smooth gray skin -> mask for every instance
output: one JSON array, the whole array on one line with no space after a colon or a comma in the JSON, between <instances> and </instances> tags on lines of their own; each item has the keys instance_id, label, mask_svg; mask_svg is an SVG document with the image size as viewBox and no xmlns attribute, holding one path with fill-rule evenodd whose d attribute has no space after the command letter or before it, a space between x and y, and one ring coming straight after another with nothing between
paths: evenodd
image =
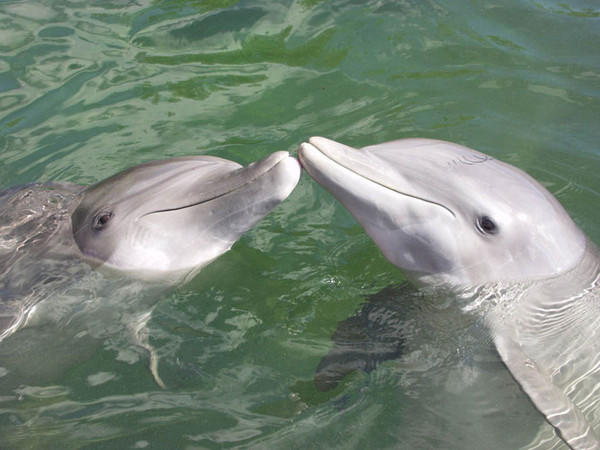
<instances>
[{"instance_id":1,"label":"smooth gray skin","mask_svg":"<svg viewBox=\"0 0 600 450\"><path fill-rule=\"evenodd\" d=\"M406 139L363 148L358 150L321 137L313 137L299 148L298 157L308 174L338 199L367 231L389 261L402 269L417 282L479 293L468 305L461 305L465 312L482 316L490 331L499 354L512 375L565 442L573 448L600 448L600 442L593 429L600 424L597 402L600 385L600 347L598 335L600 328L599 258L597 249L583 234L553 196L535 180L518 169L458 144L426 139Z\"/></svg>"},{"instance_id":2,"label":"smooth gray skin","mask_svg":"<svg viewBox=\"0 0 600 450\"><path fill-rule=\"evenodd\" d=\"M81 200L71 216L73 238L81 253L94 262L141 278L162 279L173 282L192 276L200 269L225 252L247 231L290 194L298 182L300 174L299 163L286 152L277 152L244 168L235 162L208 156L187 157L153 162L133 167L85 190Z\"/></svg>"},{"instance_id":3,"label":"smooth gray skin","mask_svg":"<svg viewBox=\"0 0 600 450\"><path fill-rule=\"evenodd\" d=\"M75 335L103 339L111 329L128 329L137 344L151 351L151 359L155 357L146 341L144 325L153 306L167 287L186 281L203 267L228 250L236 241L290 194L299 180L301 169L296 159L283 150L245 167L234 162L211 156L183 157L137 165L88 188L70 184L36 184L7 189L0 194L0 365L27 376L58 366L60 349L38 350L55 340L77 348ZM22 333L12 334L26 325L35 326L37 333L27 332L27 342L16 338ZM150 364L157 383L162 386L153 359ZM26 360L36 360L37 367L25 369ZM9 361L17 361L15 370L6 367ZM54 337L38 339L43 332ZM31 351L35 358L22 356ZM53 358L43 363L52 352Z\"/></svg>"},{"instance_id":4,"label":"smooth gray skin","mask_svg":"<svg viewBox=\"0 0 600 450\"><path fill-rule=\"evenodd\" d=\"M376 243L388 260L427 284L442 282L452 285L477 285L492 281L546 278L574 267L581 259L586 247L586 238L553 196L537 182L522 171L480 153L457 144L425 139L409 139L382 144L357 150L323 138L312 138L299 149L299 157L306 171L337 198L354 216ZM499 231L494 234L483 233L479 221L485 217L491 218Z\"/></svg>"}]
</instances>

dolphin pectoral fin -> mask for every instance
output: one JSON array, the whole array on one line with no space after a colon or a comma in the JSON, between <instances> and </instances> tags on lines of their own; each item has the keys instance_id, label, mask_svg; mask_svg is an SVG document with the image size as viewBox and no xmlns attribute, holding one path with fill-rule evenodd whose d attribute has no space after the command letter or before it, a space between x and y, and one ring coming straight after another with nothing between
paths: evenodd
<instances>
[{"instance_id":1,"label":"dolphin pectoral fin","mask_svg":"<svg viewBox=\"0 0 600 450\"><path fill-rule=\"evenodd\" d=\"M150 346L147 349L149 353L150 358L150 362L149 369L155 381L160 388L165 389L167 388L166 384L162 380L158 373L158 357L154 348Z\"/></svg>"},{"instance_id":2,"label":"dolphin pectoral fin","mask_svg":"<svg viewBox=\"0 0 600 450\"><path fill-rule=\"evenodd\" d=\"M496 334L495 341L497 350L502 360L522 389L528 396L535 406L544 416L566 443L573 449L600 449L600 440L591 426L579 409L565 393L548 379L535 362L524 353L519 344L506 335Z\"/></svg>"},{"instance_id":3,"label":"dolphin pectoral fin","mask_svg":"<svg viewBox=\"0 0 600 450\"><path fill-rule=\"evenodd\" d=\"M167 388L166 384L162 380L158 372L158 356L155 348L149 343L149 334L146 325L151 316L151 311L144 314L133 324L134 326L133 333L136 345L146 350L149 356L149 370L158 386L163 389Z\"/></svg>"}]
</instances>

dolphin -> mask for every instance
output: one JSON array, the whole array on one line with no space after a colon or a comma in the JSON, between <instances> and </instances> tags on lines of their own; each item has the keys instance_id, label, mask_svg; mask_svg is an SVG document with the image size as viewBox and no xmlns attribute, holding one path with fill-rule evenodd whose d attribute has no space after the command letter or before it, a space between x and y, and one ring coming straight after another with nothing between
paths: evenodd
<instances>
[{"instance_id":1,"label":"dolphin","mask_svg":"<svg viewBox=\"0 0 600 450\"><path fill-rule=\"evenodd\" d=\"M357 149L320 137L314 137L299 147L298 156L306 172L346 207L377 245L385 257L419 285L451 289L461 312L478 318L491 338L501 359L523 391L568 446L575 449L599 449L600 443L596 431L600 424L597 404L600 400L600 258L598 249L575 224L557 200L538 182L521 170L459 144L429 139L405 139Z\"/></svg>"},{"instance_id":2,"label":"dolphin","mask_svg":"<svg viewBox=\"0 0 600 450\"><path fill-rule=\"evenodd\" d=\"M35 347L28 340L70 342L83 336L102 338L120 321L126 321L138 344L152 351L144 337L144 325L153 306L165 289L187 281L203 267L230 249L232 245L292 192L299 180L301 169L296 159L281 150L245 167L225 159L206 155L174 158L137 165L89 187L63 183L30 184L0 191L0 371L3 375L11 370L7 367L13 359L25 360L22 353ZM151 353L151 370L158 384L164 386L156 370L156 361ZM23 328L34 330L20 339ZM48 358L42 350L35 353L41 358ZM47 367L55 365L55 361L48 361Z\"/></svg>"}]
</instances>

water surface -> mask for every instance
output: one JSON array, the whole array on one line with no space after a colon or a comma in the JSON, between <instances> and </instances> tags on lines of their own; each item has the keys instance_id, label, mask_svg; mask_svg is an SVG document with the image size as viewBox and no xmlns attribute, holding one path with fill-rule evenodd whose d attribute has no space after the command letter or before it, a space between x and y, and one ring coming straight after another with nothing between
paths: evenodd
<instances>
[{"instance_id":1,"label":"water surface","mask_svg":"<svg viewBox=\"0 0 600 450\"><path fill-rule=\"evenodd\" d=\"M279 149L295 152L299 142L318 134L358 147L404 137L427 137L460 142L527 170L554 193L594 242L600 243L600 149L600 8L589 0L405 1L300 0L296 1L50 1L0 1L0 188L35 181L56 180L90 184L136 163L173 156L211 154L246 164ZM384 363L368 375L352 375L333 391L322 393L312 383L318 362L328 352L337 322L346 319L370 296L405 279L382 256L349 214L305 175L294 193L229 252L160 303L149 325L150 338L160 357L160 373L169 389L159 389L149 373L147 355L129 342L103 346L65 370L52 384L25 384L18 391L0 392L0 447L15 448L513 448L528 445L544 422L518 389L489 346L462 332L470 326L456 313L438 321L447 304L421 305L419 295L405 297L407 316L427 325L408 333L404 357ZM502 403L492 396L466 402L464 392L487 389L503 393Z\"/></svg>"}]
</instances>

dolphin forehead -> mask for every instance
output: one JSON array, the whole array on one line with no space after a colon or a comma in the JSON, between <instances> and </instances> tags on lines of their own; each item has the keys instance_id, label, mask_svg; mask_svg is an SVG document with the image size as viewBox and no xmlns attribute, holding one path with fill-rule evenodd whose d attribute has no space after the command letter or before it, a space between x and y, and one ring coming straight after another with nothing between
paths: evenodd
<instances>
[{"instance_id":1,"label":"dolphin forehead","mask_svg":"<svg viewBox=\"0 0 600 450\"><path fill-rule=\"evenodd\" d=\"M441 167L450 167L463 165L470 166L487 162L493 160L493 158L485 154L459 144L445 141L423 138L407 138L374 145L368 146L361 149L361 151L369 153L373 152L387 159L391 158L397 160L403 156L417 158L422 161L427 161L434 165Z\"/></svg>"},{"instance_id":2,"label":"dolphin forehead","mask_svg":"<svg viewBox=\"0 0 600 450\"><path fill-rule=\"evenodd\" d=\"M459 166L471 166L495 160L492 157L459 144L438 140L422 138L410 138L397 140L375 145L368 146L358 149L321 137L311 137L308 142L317 148L331 159L339 162L347 161L346 165L364 169L376 165L385 172L385 167L381 167L381 160L387 160L394 166L406 164L417 164L423 167L444 169Z\"/></svg>"},{"instance_id":3,"label":"dolphin forehead","mask_svg":"<svg viewBox=\"0 0 600 450\"><path fill-rule=\"evenodd\" d=\"M570 223L570 219L555 197L535 179L520 169L472 149L455 143L429 139L405 139L367 147L360 149L379 160L379 167L389 167L389 170L401 175L413 188L425 192L457 213L461 210L471 214L477 211L481 214L492 213L511 215L516 217L525 214L533 218L555 220L562 218Z\"/></svg>"},{"instance_id":4,"label":"dolphin forehead","mask_svg":"<svg viewBox=\"0 0 600 450\"><path fill-rule=\"evenodd\" d=\"M362 176L380 184L393 188L403 184L407 186L431 185L433 180L446 185L463 182L469 177L488 170L497 171L496 166L504 166L502 170L507 173L518 170L486 155L458 144L436 140L419 138L403 139L357 149L320 137L310 138L309 143L330 159ZM437 180L432 179L437 176Z\"/></svg>"},{"instance_id":5,"label":"dolphin forehead","mask_svg":"<svg viewBox=\"0 0 600 450\"><path fill-rule=\"evenodd\" d=\"M195 189L196 195L209 189L209 186L227 174L242 168L242 166L232 161L205 155L201 156L173 158L166 160L153 161L135 166L108 178L86 189L80 207L104 205L112 203L116 204L129 199L133 203L134 198L140 201L154 197L155 204L163 200L170 191L181 195L181 189L189 190L196 180L202 181L201 189ZM185 198L180 197L179 201L186 202ZM156 195L160 191L160 196Z\"/></svg>"}]
</instances>

